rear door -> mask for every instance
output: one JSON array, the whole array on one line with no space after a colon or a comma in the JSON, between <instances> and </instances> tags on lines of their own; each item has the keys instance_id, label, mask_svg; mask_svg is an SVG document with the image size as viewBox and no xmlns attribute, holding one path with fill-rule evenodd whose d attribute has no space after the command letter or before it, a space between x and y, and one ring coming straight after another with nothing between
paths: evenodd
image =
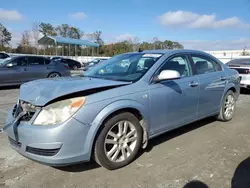
<instances>
[{"instance_id":1,"label":"rear door","mask_svg":"<svg viewBox=\"0 0 250 188\"><path fill-rule=\"evenodd\" d=\"M198 112L198 117L200 118L209 116L219 112L221 103L221 99L222 99L226 84L227 79L227 75L226 74L222 69L222 68L219 63L207 56L205 56L198 54L193 54L192 53L191 58L194 64L196 74L198 78L200 85L199 97Z\"/></svg>"},{"instance_id":2,"label":"rear door","mask_svg":"<svg viewBox=\"0 0 250 188\"><path fill-rule=\"evenodd\" d=\"M28 57L29 73L29 80L33 80L47 77L47 70L45 64L45 59L42 57L37 57L33 56L35 57L29 56L31 57Z\"/></svg>"}]
</instances>

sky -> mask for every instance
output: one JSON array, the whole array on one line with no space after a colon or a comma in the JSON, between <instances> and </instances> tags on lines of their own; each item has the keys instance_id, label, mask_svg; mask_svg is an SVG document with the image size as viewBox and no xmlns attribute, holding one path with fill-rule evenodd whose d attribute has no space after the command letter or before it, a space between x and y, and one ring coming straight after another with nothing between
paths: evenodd
<instances>
[{"instance_id":1,"label":"sky","mask_svg":"<svg viewBox=\"0 0 250 188\"><path fill-rule=\"evenodd\" d=\"M245 47L250 49L250 0L211 0L207 1L201 0L104 0L73 0L69 1L63 0L44 0L40 1L30 0L0 0L0 22L12 32L13 38L11 43L14 47L20 39L22 32L32 29L32 23L37 22L46 22L56 26L65 23L79 28L86 33L90 33L98 30L102 31L102 38L107 43L120 41L137 37L141 42L146 41L151 42L155 36L161 40L171 40L181 42L187 49L210 50L221 50L242 49Z\"/></svg>"}]
</instances>

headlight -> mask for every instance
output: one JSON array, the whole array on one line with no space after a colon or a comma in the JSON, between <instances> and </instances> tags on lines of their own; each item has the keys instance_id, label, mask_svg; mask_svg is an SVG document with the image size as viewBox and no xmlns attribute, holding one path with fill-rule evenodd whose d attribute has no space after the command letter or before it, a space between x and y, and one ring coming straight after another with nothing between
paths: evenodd
<instances>
[{"instance_id":1,"label":"headlight","mask_svg":"<svg viewBox=\"0 0 250 188\"><path fill-rule=\"evenodd\" d=\"M76 97L78 98L73 98L56 102L44 107L35 120L33 124L36 125L52 125L64 122L65 121L71 117L85 102L86 101L86 97Z\"/></svg>"}]
</instances>

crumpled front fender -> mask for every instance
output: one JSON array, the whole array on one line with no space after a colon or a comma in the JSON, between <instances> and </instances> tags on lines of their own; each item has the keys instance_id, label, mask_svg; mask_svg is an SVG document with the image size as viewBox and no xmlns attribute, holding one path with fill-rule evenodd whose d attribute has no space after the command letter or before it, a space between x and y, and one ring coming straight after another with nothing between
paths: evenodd
<instances>
[{"instance_id":1,"label":"crumpled front fender","mask_svg":"<svg viewBox=\"0 0 250 188\"><path fill-rule=\"evenodd\" d=\"M94 120L89 131L87 140L90 140L91 147L88 148L92 148L96 135L100 127L102 126L103 122L108 116L117 111L120 110L127 108L133 108L139 111L141 114L143 118L143 122L141 122L142 126L144 130L144 146L146 141L147 143L147 133L150 127L149 121L150 122L147 108L141 104L135 101L131 100L118 100L120 101L116 101L108 105L100 111Z\"/></svg>"}]
</instances>

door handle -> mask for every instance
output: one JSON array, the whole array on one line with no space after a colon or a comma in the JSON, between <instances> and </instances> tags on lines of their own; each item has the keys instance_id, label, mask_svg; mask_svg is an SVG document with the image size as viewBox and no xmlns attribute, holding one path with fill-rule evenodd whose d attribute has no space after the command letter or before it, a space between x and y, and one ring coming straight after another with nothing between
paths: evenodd
<instances>
[{"instance_id":1,"label":"door handle","mask_svg":"<svg viewBox=\"0 0 250 188\"><path fill-rule=\"evenodd\" d=\"M197 82L190 82L189 85L191 87L196 87L200 84Z\"/></svg>"},{"instance_id":2,"label":"door handle","mask_svg":"<svg viewBox=\"0 0 250 188\"><path fill-rule=\"evenodd\" d=\"M225 81L227 78L223 76L221 76L220 79L221 81Z\"/></svg>"}]
</instances>

